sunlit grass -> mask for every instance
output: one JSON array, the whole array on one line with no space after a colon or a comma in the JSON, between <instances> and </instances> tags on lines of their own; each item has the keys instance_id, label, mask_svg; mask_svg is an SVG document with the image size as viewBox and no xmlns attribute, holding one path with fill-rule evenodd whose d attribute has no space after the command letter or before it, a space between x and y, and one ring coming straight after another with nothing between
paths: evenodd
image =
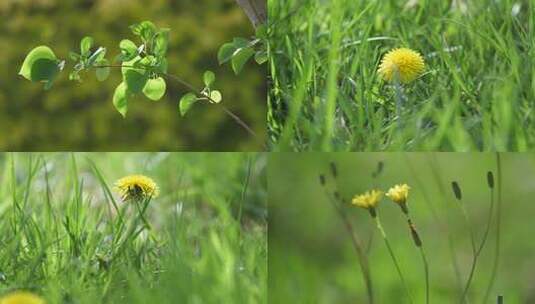
<instances>
[{"instance_id":1,"label":"sunlit grass","mask_svg":"<svg viewBox=\"0 0 535 304\"><path fill-rule=\"evenodd\" d=\"M0 297L18 291L32 292L51 303L265 303L267 299L267 269L265 184L263 175L265 171L265 156L259 154L115 153L33 154L0 154L0 292ZM117 179L130 174L142 174L150 178L159 188L159 195L131 187L127 196L114 190L113 184Z\"/></svg>"},{"instance_id":2,"label":"sunlit grass","mask_svg":"<svg viewBox=\"0 0 535 304\"><path fill-rule=\"evenodd\" d=\"M535 8L532 1L509 0L493 1L365 1L335 0L331 1L292 0L288 1L269 1L270 19L273 25L270 38L270 52L269 133L273 150L396 151L423 150L464 151L468 150L501 151L521 151L534 149L535 141L535 122L532 115L535 96L535 55L534 24ZM409 48L423 55L425 71L410 76L418 78L409 83L385 82L378 71L382 59L390 50L403 47Z\"/></svg>"}]
</instances>

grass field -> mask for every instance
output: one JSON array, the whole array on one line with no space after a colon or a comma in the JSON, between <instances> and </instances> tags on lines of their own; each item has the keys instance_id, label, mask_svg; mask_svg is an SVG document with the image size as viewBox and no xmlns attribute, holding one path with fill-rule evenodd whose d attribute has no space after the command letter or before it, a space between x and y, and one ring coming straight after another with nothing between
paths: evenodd
<instances>
[{"instance_id":1,"label":"grass field","mask_svg":"<svg viewBox=\"0 0 535 304\"><path fill-rule=\"evenodd\" d=\"M268 127L272 149L286 151L516 151L534 150L535 145L535 122L533 115L535 96L535 4L528 0L441 1L419 0L362 1L346 0L316 1L312 0L295 0L281 1L269 0L269 16L272 24L270 42L270 79ZM411 83L399 85L383 81L377 72L381 59L388 51L400 47L406 47L421 53L426 63L424 74Z\"/></svg>"},{"instance_id":2,"label":"grass field","mask_svg":"<svg viewBox=\"0 0 535 304\"><path fill-rule=\"evenodd\" d=\"M529 154L512 153L500 154L499 166L496 153L308 153L301 154L279 153L269 155L268 185L269 189L269 303L385 303L482 304L497 303L498 296L502 296L505 304L535 303L535 292L532 286L535 270L533 259L535 244L532 240L534 204L535 157ZM376 188L385 191L394 185L406 182L410 187L407 205L411 219L419 234L428 264L429 301L426 301L426 289L425 268L418 248L413 241L405 216L398 206L387 197L383 197L376 209L407 286L406 290L384 242L368 210L350 205L352 196ZM358 254L347 228L347 222L361 247L364 258ZM369 269L369 283L373 301L367 295L365 268ZM462 198L457 200L452 188L452 182L458 183ZM337 179L332 178L329 162L337 164ZM336 183L342 202L333 201ZM320 174L324 175L326 186L320 186ZM492 172L492 189L487 178L488 172ZM379 161L383 163L383 170L378 172Z\"/></svg>"},{"instance_id":3,"label":"grass field","mask_svg":"<svg viewBox=\"0 0 535 304\"><path fill-rule=\"evenodd\" d=\"M39 154L3 153L0 158L0 298L17 290L26 290L38 295L51 303L267 303L267 219L265 177L266 155L231 153L209 154L199 153L109 153ZM124 202L113 186L116 180L129 174L142 174L152 178L159 187L160 196L143 199L145 210L132 201Z\"/></svg>"}]
</instances>

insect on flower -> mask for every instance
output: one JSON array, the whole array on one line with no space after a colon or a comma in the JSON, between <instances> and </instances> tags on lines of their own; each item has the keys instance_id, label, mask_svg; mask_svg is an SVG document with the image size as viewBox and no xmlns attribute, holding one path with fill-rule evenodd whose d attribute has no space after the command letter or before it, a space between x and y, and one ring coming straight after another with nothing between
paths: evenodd
<instances>
[{"instance_id":1,"label":"insect on flower","mask_svg":"<svg viewBox=\"0 0 535 304\"><path fill-rule=\"evenodd\" d=\"M409 83L421 76L425 69L425 63L421 54L413 50L406 48L400 48L389 51L383 58L379 67L378 72L384 80L390 82L396 80L396 77L399 77L398 80L403 83Z\"/></svg>"},{"instance_id":2,"label":"insect on flower","mask_svg":"<svg viewBox=\"0 0 535 304\"><path fill-rule=\"evenodd\" d=\"M159 194L159 189L156 183L150 178L143 175L131 175L122 178L118 180L115 184L115 190L120 194L123 201L137 200L141 200L151 198L156 198Z\"/></svg>"}]
</instances>

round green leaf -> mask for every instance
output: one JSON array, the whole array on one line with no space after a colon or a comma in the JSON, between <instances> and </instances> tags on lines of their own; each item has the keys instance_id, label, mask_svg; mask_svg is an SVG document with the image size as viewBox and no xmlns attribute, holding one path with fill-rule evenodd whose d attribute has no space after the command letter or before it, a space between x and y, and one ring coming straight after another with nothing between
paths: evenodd
<instances>
[{"instance_id":1,"label":"round green leaf","mask_svg":"<svg viewBox=\"0 0 535 304\"><path fill-rule=\"evenodd\" d=\"M168 45L169 34L169 30L167 29L162 29L156 36L154 44L154 53L159 57L164 57L167 51Z\"/></svg>"},{"instance_id":2,"label":"round green leaf","mask_svg":"<svg viewBox=\"0 0 535 304\"><path fill-rule=\"evenodd\" d=\"M156 79L149 79L143 89L143 93L150 99L156 101L160 100L164 95L166 90L166 83L164 79L160 77Z\"/></svg>"},{"instance_id":3,"label":"round green leaf","mask_svg":"<svg viewBox=\"0 0 535 304\"><path fill-rule=\"evenodd\" d=\"M108 62L106 59L102 59L95 64L98 66L105 66L107 67L97 68L96 67L96 72L95 70L97 80L101 81L105 81L109 76L110 72L110 68L106 66L110 64Z\"/></svg>"},{"instance_id":4,"label":"round green leaf","mask_svg":"<svg viewBox=\"0 0 535 304\"><path fill-rule=\"evenodd\" d=\"M82 39L80 44L81 54L83 56L87 56L90 54L90 50L92 46L94 41L92 37L88 36L87 36Z\"/></svg>"},{"instance_id":5,"label":"round green leaf","mask_svg":"<svg viewBox=\"0 0 535 304\"><path fill-rule=\"evenodd\" d=\"M206 87L210 87L214 82L216 77L214 73L211 71L205 71L204 75L203 76L203 80Z\"/></svg>"},{"instance_id":6,"label":"round green leaf","mask_svg":"<svg viewBox=\"0 0 535 304\"><path fill-rule=\"evenodd\" d=\"M235 37L232 42L237 49L240 48L245 48L249 46L250 42L249 40L241 37Z\"/></svg>"},{"instance_id":7,"label":"round green leaf","mask_svg":"<svg viewBox=\"0 0 535 304\"><path fill-rule=\"evenodd\" d=\"M25 78L31 81L40 81L36 79L32 79L32 68L35 63L40 59L40 65L43 65L43 60L51 62L57 63L57 59L54 53L49 47L45 46L38 46L31 51L26 57L18 74L21 75Z\"/></svg>"},{"instance_id":8,"label":"round green leaf","mask_svg":"<svg viewBox=\"0 0 535 304\"><path fill-rule=\"evenodd\" d=\"M129 91L135 94L142 92L142 91L146 84L148 80L148 76L144 73L141 73L136 70L132 69L129 69L125 74L124 80Z\"/></svg>"},{"instance_id":9,"label":"round green leaf","mask_svg":"<svg viewBox=\"0 0 535 304\"><path fill-rule=\"evenodd\" d=\"M132 40L125 39L120 42L119 46L121 50L122 57L122 61L128 61L137 56L137 47L134 42L130 41Z\"/></svg>"},{"instance_id":10,"label":"round green leaf","mask_svg":"<svg viewBox=\"0 0 535 304\"><path fill-rule=\"evenodd\" d=\"M140 58L138 55L137 57L131 60L132 61L123 62L122 67L123 80L126 84L128 91L135 94L141 93L146 84L148 80L148 73L144 69L132 68Z\"/></svg>"},{"instance_id":11,"label":"round green leaf","mask_svg":"<svg viewBox=\"0 0 535 304\"><path fill-rule=\"evenodd\" d=\"M217 56L219 64L223 64L231 60L232 56L236 50L237 49L234 45L233 43L226 43L221 46L218 52Z\"/></svg>"},{"instance_id":12,"label":"round green leaf","mask_svg":"<svg viewBox=\"0 0 535 304\"><path fill-rule=\"evenodd\" d=\"M255 57L254 57L256 62L260 65L264 63L268 60L268 57L267 52L262 50L263 51L258 51L255 53Z\"/></svg>"},{"instance_id":13,"label":"round green leaf","mask_svg":"<svg viewBox=\"0 0 535 304\"><path fill-rule=\"evenodd\" d=\"M222 100L222 96L221 92L217 90L214 90L210 92L210 97L212 101L216 103L220 103Z\"/></svg>"},{"instance_id":14,"label":"round green leaf","mask_svg":"<svg viewBox=\"0 0 535 304\"><path fill-rule=\"evenodd\" d=\"M127 98L128 93L126 84L123 82L119 85L118 85L114 93L113 100L113 104L119 113L124 117L125 117L128 109Z\"/></svg>"},{"instance_id":15,"label":"round green leaf","mask_svg":"<svg viewBox=\"0 0 535 304\"><path fill-rule=\"evenodd\" d=\"M232 58L232 67L235 73L235 74L239 74L243 68L243 67L248 60L255 54L255 52L252 48L248 47L246 48L238 49L234 54Z\"/></svg>"},{"instance_id":16,"label":"round green leaf","mask_svg":"<svg viewBox=\"0 0 535 304\"><path fill-rule=\"evenodd\" d=\"M125 39L121 41L119 45L120 49L123 50L127 51L128 53L132 53L136 51L137 49L137 45L136 47L135 43L128 39Z\"/></svg>"},{"instance_id":17,"label":"round green leaf","mask_svg":"<svg viewBox=\"0 0 535 304\"><path fill-rule=\"evenodd\" d=\"M58 72L59 72L59 68L57 62L49 59L38 59L33 63L31 71L31 81L42 81L49 82L53 80Z\"/></svg>"},{"instance_id":18,"label":"round green leaf","mask_svg":"<svg viewBox=\"0 0 535 304\"><path fill-rule=\"evenodd\" d=\"M191 107L197 100L197 99L196 95L192 93L189 93L185 95L180 99L179 106L180 114L183 116L188 112Z\"/></svg>"}]
</instances>

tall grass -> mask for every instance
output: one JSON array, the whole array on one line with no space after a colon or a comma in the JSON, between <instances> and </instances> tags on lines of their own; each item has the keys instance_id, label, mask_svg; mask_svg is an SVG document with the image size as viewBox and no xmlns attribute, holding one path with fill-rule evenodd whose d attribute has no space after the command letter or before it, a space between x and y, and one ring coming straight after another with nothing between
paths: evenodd
<instances>
[{"instance_id":1,"label":"tall grass","mask_svg":"<svg viewBox=\"0 0 535 304\"><path fill-rule=\"evenodd\" d=\"M264 165L266 156L254 154L188 154L162 153L26 154L0 154L0 165L3 169L0 182L0 296L15 290L28 290L40 295L51 303L267 303L267 263ZM160 185L161 195L136 207L132 203L122 202L112 185L116 178L133 173L143 173L153 178Z\"/></svg>"},{"instance_id":2,"label":"tall grass","mask_svg":"<svg viewBox=\"0 0 535 304\"><path fill-rule=\"evenodd\" d=\"M532 114L535 97L535 42L532 38L535 33L535 6L532 1L523 0L445 1L365 1L337 0L327 1L297 0L281 1L269 0L269 20L273 25L270 32L270 83L268 119L269 136L273 150L324 151L409 151L414 150L469 151L522 151L534 149L535 141L535 121ZM397 47L409 47L422 53L426 62L426 71L417 81L397 87L380 80L376 72L381 58L387 51Z\"/></svg>"}]
</instances>

